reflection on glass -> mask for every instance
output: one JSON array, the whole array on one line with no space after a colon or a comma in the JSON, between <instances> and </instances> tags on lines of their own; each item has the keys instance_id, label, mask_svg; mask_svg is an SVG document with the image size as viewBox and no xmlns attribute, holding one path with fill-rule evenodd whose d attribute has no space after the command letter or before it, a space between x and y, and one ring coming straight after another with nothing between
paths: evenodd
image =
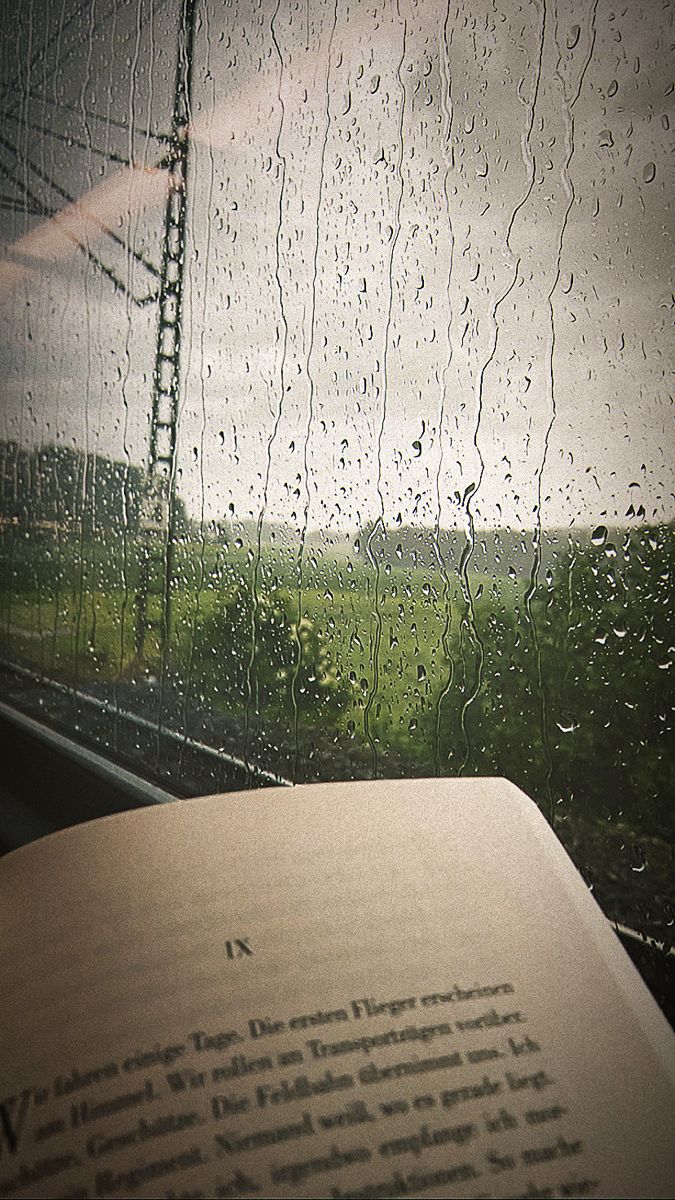
<instances>
[{"instance_id":1,"label":"reflection on glass","mask_svg":"<svg viewBox=\"0 0 675 1200\"><path fill-rule=\"evenodd\" d=\"M665 384L667 141L669 118L665 18L588 3L339 2L215 4L210 0L11 2L5 43L0 155L2 374L1 638L8 693L124 756L199 791L230 783L421 774L505 774L535 797L619 914L665 935L670 916L664 897L670 656L667 616L673 489ZM639 915L630 914L612 879L618 861L627 878L646 874Z\"/></svg>"}]
</instances>

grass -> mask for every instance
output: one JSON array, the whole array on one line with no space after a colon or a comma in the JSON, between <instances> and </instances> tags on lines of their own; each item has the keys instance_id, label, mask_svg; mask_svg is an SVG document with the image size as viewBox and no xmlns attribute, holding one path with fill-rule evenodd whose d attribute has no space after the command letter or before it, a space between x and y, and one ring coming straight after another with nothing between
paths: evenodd
<instances>
[{"instance_id":1,"label":"grass","mask_svg":"<svg viewBox=\"0 0 675 1200\"><path fill-rule=\"evenodd\" d=\"M659 837L669 820L672 773L666 748L670 675L667 669L667 551L664 538L653 531L630 547L619 562L588 545L562 554L532 592L529 571L474 557L466 571L381 552L374 565L361 554L308 550L301 566L289 552L265 546L259 562L255 548L186 540L176 549L169 644L163 661L156 636L147 634L141 666L135 660L135 596L139 546L109 532L95 540L21 538L5 532L1 548L0 635L4 658L33 666L47 676L84 687L160 673L201 711L224 715L234 730L261 731L286 762L299 762L323 747L322 774L505 774L526 789L550 814L578 811L602 820L619 820Z\"/></svg>"}]
</instances>

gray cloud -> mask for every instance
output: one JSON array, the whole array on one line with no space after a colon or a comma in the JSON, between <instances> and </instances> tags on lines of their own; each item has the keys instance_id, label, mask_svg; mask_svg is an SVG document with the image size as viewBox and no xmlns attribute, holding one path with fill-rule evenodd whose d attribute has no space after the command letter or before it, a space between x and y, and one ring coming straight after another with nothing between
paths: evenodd
<instances>
[{"instance_id":1,"label":"gray cloud","mask_svg":"<svg viewBox=\"0 0 675 1200\"><path fill-rule=\"evenodd\" d=\"M257 516L265 500L268 516L298 525L355 525L382 512L387 522L463 523L469 508L477 523L551 524L623 518L637 482L648 519L673 516L664 323L668 298L666 10L632 8L619 15L607 3L550 3L406 4L312 3L308 11L270 4L202 7L195 77L179 459L180 487L193 511ZM154 350L153 311L136 309L77 251L66 267L44 269L1 298L6 308L4 434L39 440L56 436L139 462L145 453ZM150 134L167 128L170 108L172 29L162 13L98 5L87 15L94 37L75 21L51 56L16 81L24 179L54 203L56 197L25 163L34 159L74 196L87 192L101 177L102 157L25 129L42 117L60 134L156 163L162 150ZM114 230L158 264L162 213L160 207L118 218ZM90 246L136 293L148 283L141 266L103 236ZM60 17L37 6L30 31L25 14L17 19L24 51L48 42ZM25 230L25 221L3 215L4 236L11 246ZM49 105L25 98L26 91L51 97Z\"/></svg>"}]
</instances>

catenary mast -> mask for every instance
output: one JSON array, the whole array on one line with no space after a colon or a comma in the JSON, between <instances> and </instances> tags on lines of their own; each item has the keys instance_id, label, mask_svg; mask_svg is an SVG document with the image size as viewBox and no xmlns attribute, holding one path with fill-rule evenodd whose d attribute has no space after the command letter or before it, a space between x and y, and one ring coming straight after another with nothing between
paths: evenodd
<instances>
[{"instance_id":1,"label":"catenary mast","mask_svg":"<svg viewBox=\"0 0 675 1200\"><path fill-rule=\"evenodd\" d=\"M181 0L172 126L168 153L161 165L169 169L158 305L158 317L147 474L140 518L140 556L135 618L135 647L137 664L142 663L148 632L154 630L162 656L168 644L171 624L171 588L175 545L176 507L175 485L177 428L180 382L181 321L184 278L192 72L197 0Z\"/></svg>"}]
</instances>

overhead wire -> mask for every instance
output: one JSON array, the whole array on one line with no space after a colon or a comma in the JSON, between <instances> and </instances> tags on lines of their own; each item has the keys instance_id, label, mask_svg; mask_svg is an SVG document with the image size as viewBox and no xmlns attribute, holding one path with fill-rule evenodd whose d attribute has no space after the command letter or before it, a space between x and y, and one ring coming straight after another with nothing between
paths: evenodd
<instances>
[{"instance_id":1,"label":"overhead wire","mask_svg":"<svg viewBox=\"0 0 675 1200\"><path fill-rule=\"evenodd\" d=\"M82 241L74 233L63 227L62 232L78 249L82 251L92 264L104 274L113 284L116 290L128 296L131 301L141 308L157 298L156 294L141 298L136 297L123 281L119 280L113 271ZM53 208L40 199L27 185L13 177L5 164L0 159L0 172L14 185L20 187L38 214L48 218L58 217L60 210ZM11 258L11 247L8 252Z\"/></svg>"},{"instance_id":2,"label":"overhead wire","mask_svg":"<svg viewBox=\"0 0 675 1200\"><path fill-rule=\"evenodd\" d=\"M48 53L55 44L59 44L65 31L77 18L91 7L91 0L82 0L68 19L62 23L53 35L32 57L27 66L27 74L29 78L34 68L43 64ZM93 29L100 28L112 16L117 6L117 0L113 0L112 4L105 15ZM23 102L24 96L20 96L11 102L9 111L14 112L19 105ZM62 65L63 60L67 58L69 52L67 51L57 65ZM5 87L5 95L10 92L10 84ZM56 70L56 65L52 69L53 74Z\"/></svg>"},{"instance_id":3,"label":"overhead wire","mask_svg":"<svg viewBox=\"0 0 675 1200\"><path fill-rule=\"evenodd\" d=\"M74 204L78 202L78 198L74 197L64 188L49 176L30 158L21 154L6 138L0 135L0 145L11 152L16 158L20 164L25 164L33 174L54 191L69 204ZM101 231L115 243L120 246L156 278L160 278L160 270L143 255L127 244L127 242L112 230L101 224ZM51 215L56 215L59 210L54 210Z\"/></svg>"},{"instance_id":4,"label":"overhead wire","mask_svg":"<svg viewBox=\"0 0 675 1200\"><path fill-rule=\"evenodd\" d=\"M98 114L88 109L84 110L51 98L28 91L25 94L25 98L41 104L45 104L79 117L82 122L94 120L129 134L129 124L115 118ZM170 140L170 135L157 132L134 124L132 130L134 136L144 137L166 145ZM14 104L11 109L0 111L0 121L7 116L14 116Z\"/></svg>"},{"instance_id":5,"label":"overhead wire","mask_svg":"<svg viewBox=\"0 0 675 1200\"><path fill-rule=\"evenodd\" d=\"M25 128L48 136L65 144L70 148L74 147L102 157L119 165L128 166L134 165L131 160L112 151L100 149L94 145L90 145L75 138L70 135L61 133L30 121L24 120L15 114L7 113L5 117L20 124Z\"/></svg>"},{"instance_id":6,"label":"overhead wire","mask_svg":"<svg viewBox=\"0 0 675 1200\"><path fill-rule=\"evenodd\" d=\"M126 167L133 165L125 158L112 151L102 151L98 148L20 117L16 111L19 105L29 100L77 115L85 125L90 119L129 133L129 126L123 122L56 101L45 95L37 95L31 91L25 91L0 112L0 120L11 119L25 127L92 153L103 155L107 160ZM64 33L88 9L90 0L83 0L31 58L28 65L28 79L34 67L43 62L53 47L61 43ZM141 298L134 296L128 286L85 244L74 235L69 234L74 243L103 274L111 280L117 290L130 297L135 304L143 306L158 298L153 294ZM59 211L44 202L25 184L13 176L7 165L0 162L3 175L23 193L24 199L30 200L30 207L24 204L22 208L11 210L52 217L57 216ZM18 163L25 166L68 203L75 203L76 199L32 161L0 135L0 144L11 153ZM112 230L102 226L102 232L118 245L154 277L159 278L160 272L153 263ZM134 125L133 134L165 144L171 139L166 136ZM113 0L105 13L89 32L90 37L106 23L117 7L117 0ZM52 82L57 69L61 68L78 43L73 43L50 69ZM163 7L167 0L160 0L159 7ZM5 99L10 90L5 88ZM44 78L45 87L49 81Z\"/></svg>"},{"instance_id":7,"label":"overhead wire","mask_svg":"<svg viewBox=\"0 0 675 1200\"><path fill-rule=\"evenodd\" d=\"M38 209L26 203L24 198L9 195L0 194L0 209L21 214L28 213L31 215L41 215Z\"/></svg>"}]
</instances>

